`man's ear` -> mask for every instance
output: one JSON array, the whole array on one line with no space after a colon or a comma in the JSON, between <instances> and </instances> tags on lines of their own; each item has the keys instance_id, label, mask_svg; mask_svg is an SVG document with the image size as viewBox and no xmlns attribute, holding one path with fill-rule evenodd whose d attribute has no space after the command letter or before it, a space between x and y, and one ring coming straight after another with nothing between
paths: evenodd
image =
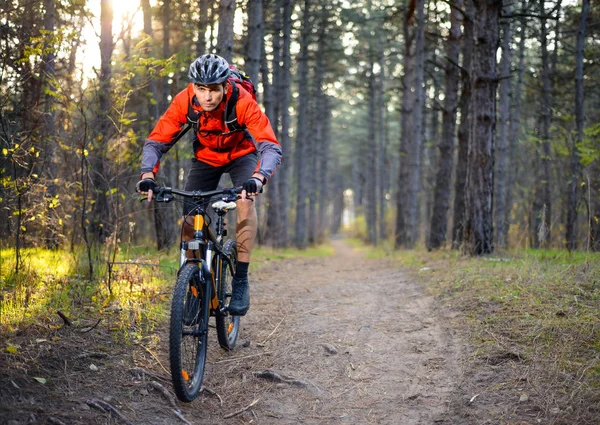
<instances>
[{"instance_id":1,"label":"man's ear","mask_svg":"<svg viewBox=\"0 0 600 425\"><path fill-rule=\"evenodd\" d=\"M226 81L224 85L224 94L228 94L227 93L229 90L231 85L229 81Z\"/></svg>"}]
</instances>

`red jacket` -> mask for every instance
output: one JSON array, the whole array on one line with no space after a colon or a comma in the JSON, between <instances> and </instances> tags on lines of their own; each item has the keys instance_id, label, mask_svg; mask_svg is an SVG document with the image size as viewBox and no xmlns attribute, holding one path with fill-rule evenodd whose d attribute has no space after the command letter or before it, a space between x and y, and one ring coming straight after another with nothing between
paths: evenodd
<instances>
[{"instance_id":1,"label":"red jacket","mask_svg":"<svg viewBox=\"0 0 600 425\"><path fill-rule=\"evenodd\" d=\"M142 161L142 172L157 171L160 158L173 144L173 140L187 122L188 106L193 99L192 108L201 113L198 124L199 131L196 135L199 142L194 142L194 152L197 159L214 166L220 166L225 165L235 159L258 150L261 154L261 162L260 171L268 180L281 161L281 148L276 138L268 118L262 111L251 95L238 84L239 96L236 105L237 122L248 130L229 133L224 120L226 100L231 92L231 86L217 110L207 112L202 110L194 96L193 87L190 83L187 88L178 93L165 113L159 120L144 145ZM248 132L254 139L249 137Z\"/></svg>"}]
</instances>

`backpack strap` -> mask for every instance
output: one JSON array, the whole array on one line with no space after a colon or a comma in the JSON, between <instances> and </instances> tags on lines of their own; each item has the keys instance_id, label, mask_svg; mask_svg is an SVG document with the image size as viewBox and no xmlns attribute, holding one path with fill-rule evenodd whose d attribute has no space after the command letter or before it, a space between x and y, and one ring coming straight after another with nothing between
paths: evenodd
<instances>
[{"instance_id":1,"label":"backpack strap","mask_svg":"<svg viewBox=\"0 0 600 425\"><path fill-rule=\"evenodd\" d=\"M225 112L224 120L229 132L242 131L245 129L245 126L238 123L237 116L236 107L239 96L239 89L234 81L230 79L230 83L232 88L231 96L227 101Z\"/></svg>"}]
</instances>

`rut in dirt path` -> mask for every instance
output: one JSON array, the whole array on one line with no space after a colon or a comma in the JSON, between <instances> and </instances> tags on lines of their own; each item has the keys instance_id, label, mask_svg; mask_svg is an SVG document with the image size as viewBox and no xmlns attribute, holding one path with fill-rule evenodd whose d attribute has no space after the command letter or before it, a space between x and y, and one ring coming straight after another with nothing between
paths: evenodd
<instances>
[{"instance_id":1,"label":"rut in dirt path","mask_svg":"<svg viewBox=\"0 0 600 425\"><path fill-rule=\"evenodd\" d=\"M253 407L237 417L246 423L251 420L261 424L429 424L444 420L451 394L460 376L457 347L435 302L395 264L388 260L370 260L355 252L341 241L335 241L336 255L331 257L270 262L252 277L252 308L243 321L241 338L250 340L249 347L236 350L210 362L207 370L206 385L225 397L223 407L205 397L191 411L202 411L199 423L217 423L226 411L234 411L259 400ZM264 370L275 371L303 382L299 385L270 381L256 376Z\"/></svg>"}]
</instances>

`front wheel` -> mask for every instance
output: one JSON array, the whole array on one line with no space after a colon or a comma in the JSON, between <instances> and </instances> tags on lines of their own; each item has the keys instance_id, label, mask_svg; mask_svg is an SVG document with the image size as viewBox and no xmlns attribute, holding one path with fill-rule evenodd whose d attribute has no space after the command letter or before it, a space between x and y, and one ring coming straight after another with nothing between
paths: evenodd
<instances>
[{"instance_id":1,"label":"front wheel","mask_svg":"<svg viewBox=\"0 0 600 425\"><path fill-rule=\"evenodd\" d=\"M237 248L235 240L228 240L223 247L224 254L231 260L231 267L223 256L217 256L215 272L220 280L220 287L217 289L220 303L223 308L216 312L216 325L218 341L221 347L227 350L233 350L239 333L240 316L231 316L227 310L232 294L232 281L237 265Z\"/></svg>"},{"instance_id":2,"label":"front wheel","mask_svg":"<svg viewBox=\"0 0 600 425\"><path fill-rule=\"evenodd\" d=\"M200 390L202 384L206 360L210 294L206 294L208 286L201 277L200 270L197 264L186 264L180 271L175 285L171 307L169 352L171 373L175 393L179 400L189 402L196 398Z\"/></svg>"}]
</instances>

